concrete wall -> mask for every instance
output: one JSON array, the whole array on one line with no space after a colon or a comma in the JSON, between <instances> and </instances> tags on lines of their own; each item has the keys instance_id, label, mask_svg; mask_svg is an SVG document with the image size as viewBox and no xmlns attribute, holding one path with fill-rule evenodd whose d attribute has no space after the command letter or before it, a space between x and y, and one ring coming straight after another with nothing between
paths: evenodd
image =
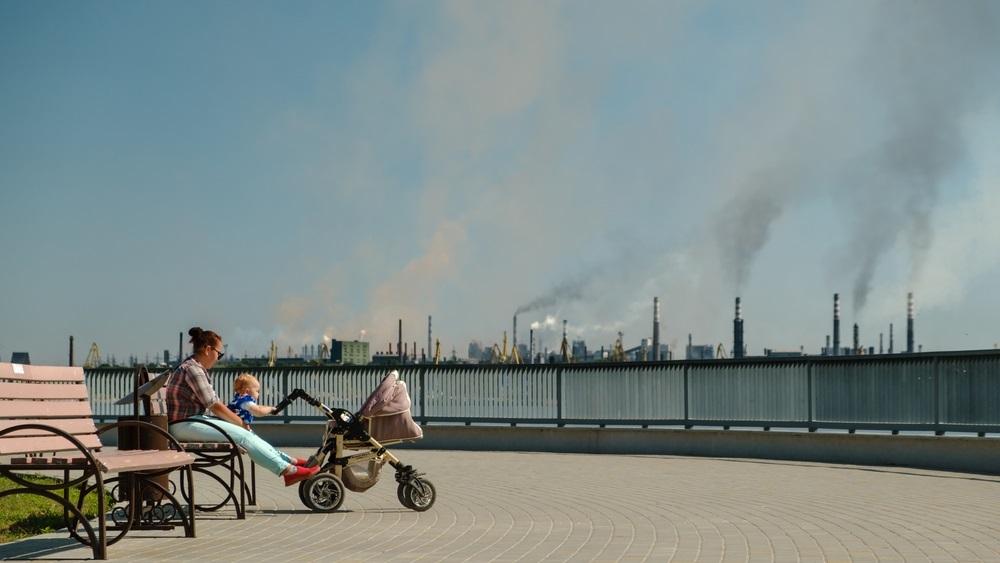
<instances>
[{"instance_id":1,"label":"concrete wall","mask_svg":"<svg viewBox=\"0 0 1000 563\"><path fill-rule=\"evenodd\" d=\"M557 428L458 426L435 426L424 427L425 435L423 440L393 448L487 451L526 451L647 455L672 455L787 460L884 466L900 466L992 474L1000 474L1000 440L992 438L939 437L749 431L618 428ZM296 423L292 424L258 424L255 429L264 438L279 446L318 447L323 427L318 424Z\"/></svg>"}]
</instances>

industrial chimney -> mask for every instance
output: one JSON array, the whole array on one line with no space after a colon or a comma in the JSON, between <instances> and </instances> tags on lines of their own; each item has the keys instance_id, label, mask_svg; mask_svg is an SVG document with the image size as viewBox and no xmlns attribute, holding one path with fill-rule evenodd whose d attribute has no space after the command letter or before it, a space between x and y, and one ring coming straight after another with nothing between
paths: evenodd
<instances>
[{"instance_id":1,"label":"industrial chimney","mask_svg":"<svg viewBox=\"0 0 1000 563\"><path fill-rule=\"evenodd\" d=\"M659 302L658 297L654 297L653 305L654 309L653 332L653 340L652 344L653 348L653 352L652 357L653 361L660 361L660 319Z\"/></svg>"},{"instance_id":2,"label":"industrial chimney","mask_svg":"<svg viewBox=\"0 0 1000 563\"><path fill-rule=\"evenodd\" d=\"M833 330L833 355L838 356L840 353L840 306L839 293L834 293L834 307Z\"/></svg>"},{"instance_id":3,"label":"industrial chimney","mask_svg":"<svg viewBox=\"0 0 1000 563\"><path fill-rule=\"evenodd\" d=\"M529 359L528 363L533 365L534 361L534 330L532 327L529 331Z\"/></svg>"},{"instance_id":4,"label":"industrial chimney","mask_svg":"<svg viewBox=\"0 0 1000 563\"><path fill-rule=\"evenodd\" d=\"M909 291L907 298L907 353L914 353L914 312L913 293Z\"/></svg>"},{"instance_id":5,"label":"industrial chimney","mask_svg":"<svg viewBox=\"0 0 1000 563\"><path fill-rule=\"evenodd\" d=\"M735 297L734 337L732 355L735 360L743 357L744 346L743 343L743 324L741 306L741 301L740 297Z\"/></svg>"},{"instance_id":6,"label":"industrial chimney","mask_svg":"<svg viewBox=\"0 0 1000 563\"><path fill-rule=\"evenodd\" d=\"M402 364L404 359L403 349L402 332L402 319L398 319L398 332L397 351L399 363Z\"/></svg>"},{"instance_id":7,"label":"industrial chimney","mask_svg":"<svg viewBox=\"0 0 1000 563\"><path fill-rule=\"evenodd\" d=\"M431 348L432 340L432 317L428 314L428 324L427 347L427 354L429 357L432 353L432 346Z\"/></svg>"},{"instance_id":8,"label":"industrial chimney","mask_svg":"<svg viewBox=\"0 0 1000 563\"><path fill-rule=\"evenodd\" d=\"M861 355L861 349L859 339L859 327L857 323L854 323L853 328L853 354L857 355Z\"/></svg>"},{"instance_id":9,"label":"industrial chimney","mask_svg":"<svg viewBox=\"0 0 1000 563\"><path fill-rule=\"evenodd\" d=\"M889 328L889 338L888 353L891 354L894 352L894 342L893 329L893 325L894 324L890 323Z\"/></svg>"}]
</instances>

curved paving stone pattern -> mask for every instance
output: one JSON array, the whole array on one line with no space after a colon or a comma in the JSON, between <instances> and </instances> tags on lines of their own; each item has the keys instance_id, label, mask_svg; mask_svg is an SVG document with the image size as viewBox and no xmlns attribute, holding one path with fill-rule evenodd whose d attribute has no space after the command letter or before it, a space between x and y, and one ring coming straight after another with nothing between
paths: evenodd
<instances>
[{"instance_id":1,"label":"curved paving stone pattern","mask_svg":"<svg viewBox=\"0 0 1000 563\"><path fill-rule=\"evenodd\" d=\"M391 471L368 493L349 493L340 513L311 513L299 503L295 489L286 489L268 474L258 473L261 504L241 522L226 513L207 515L198 522L198 539L131 539L111 547L113 560L199 560L214 553L227 560L450 561L702 561L707 562L832 561L1000 561L1000 478L899 468L875 468L772 461L636 456L399 450L400 458L426 472L438 489L438 500L430 511L417 514L398 505ZM61 537L51 534L0 547L0 557L25 556L30 543ZM71 549L31 555L48 559L89 557L89 552L66 544Z\"/></svg>"}]
</instances>

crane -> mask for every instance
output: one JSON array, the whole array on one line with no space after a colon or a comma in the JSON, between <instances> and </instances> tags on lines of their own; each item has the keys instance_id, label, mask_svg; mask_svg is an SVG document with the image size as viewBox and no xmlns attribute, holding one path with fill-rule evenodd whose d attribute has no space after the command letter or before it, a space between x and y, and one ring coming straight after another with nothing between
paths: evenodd
<instances>
[{"instance_id":1,"label":"crane","mask_svg":"<svg viewBox=\"0 0 1000 563\"><path fill-rule=\"evenodd\" d=\"M619 331L617 340L616 340L611 352L610 356L610 360L616 362L625 362L625 355L623 345L623 333Z\"/></svg>"},{"instance_id":2,"label":"crane","mask_svg":"<svg viewBox=\"0 0 1000 563\"><path fill-rule=\"evenodd\" d=\"M716 352L716 358L719 359L725 359L727 358L726 351L722 342L720 342L717 347Z\"/></svg>"},{"instance_id":3,"label":"crane","mask_svg":"<svg viewBox=\"0 0 1000 563\"><path fill-rule=\"evenodd\" d=\"M440 362L440 352L441 354L440 340L436 338L433 362L437 366Z\"/></svg>"},{"instance_id":4,"label":"crane","mask_svg":"<svg viewBox=\"0 0 1000 563\"><path fill-rule=\"evenodd\" d=\"M97 368L100 364L100 350L98 344L95 342L93 342L90 348L87 356L84 363L83 368Z\"/></svg>"},{"instance_id":5,"label":"crane","mask_svg":"<svg viewBox=\"0 0 1000 563\"><path fill-rule=\"evenodd\" d=\"M277 360L277 347L272 339L270 346L268 361L268 367L275 367Z\"/></svg>"}]
</instances>

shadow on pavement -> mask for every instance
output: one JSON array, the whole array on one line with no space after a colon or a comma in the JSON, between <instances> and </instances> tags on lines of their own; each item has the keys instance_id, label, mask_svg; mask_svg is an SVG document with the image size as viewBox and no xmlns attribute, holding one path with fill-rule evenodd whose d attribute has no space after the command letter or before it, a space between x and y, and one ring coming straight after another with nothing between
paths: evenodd
<instances>
[{"instance_id":1,"label":"shadow on pavement","mask_svg":"<svg viewBox=\"0 0 1000 563\"><path fill-rule=\"evenodd\" d=\"M80 560L87 560L92 558L93 553L91 549L68 537L57 538L49 537L34 537L0 545L0 559L5 560L12 559L27 560L50 556L65 551L79 549L85 549Z\"/></svg>"}]
</instances>

